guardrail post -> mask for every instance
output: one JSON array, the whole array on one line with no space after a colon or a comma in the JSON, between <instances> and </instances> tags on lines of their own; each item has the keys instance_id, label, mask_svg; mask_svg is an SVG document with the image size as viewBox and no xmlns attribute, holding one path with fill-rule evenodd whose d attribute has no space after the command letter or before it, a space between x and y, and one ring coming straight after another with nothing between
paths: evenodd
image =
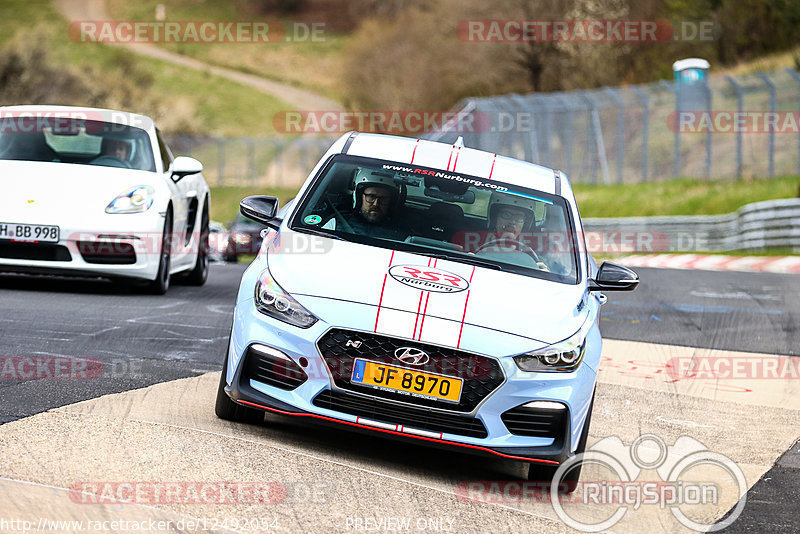
<instances>
[{"instance_id":1,"label":"guardrail post","mask_svg":"<svg viewBox=\"0 0 800 534\"><path fill-rule=\"evenodd\" d=\"M743 89L731 76L725 75L725 78L734 89L736 91L737 99L737 113L741 116L743 109ZM742 169L743 165L742 158L742 145L743 135L740 127L737 131L737 178L742 179Z\"/></svg>"},{"instance_id":2,"label":"guardrail post","mask_svg":"<svg viewBox=\"0 0 800 534\"><path fill-rule=\"evenodd\" d=\"M776 107L776 88L772 81L764 73L760 72L755 75L760 78L767 86L770 92L770 113L774 115ZM769 176L774 178L774 149L775 145L774 138L775 133L773 124L770 124L769 139Z\"/></svg>"},{"instance_id":3,"label":"guardrail post","mask_svg":"<svg viewBox=\"0 0 800 534\"><path fill-rule=\"evenodd\" d=\"M573 119L574 109L570 102L563 93L555 93L555 98L562 104L563 108L567 115L566 120L566 130L564 135L566 158L566 171L568 176L572 178L573 128Z\"/></svg>"},{"instance_id":4,"label":"guardrail post","mask_svg":"<svg viewBox=\"0 0 800 534\"><path fill-rule=\"evenodd\" d=\"M551 154L551 145L552 119L552 106L548 105L547 98L542 96L542 107L544 110L544 119L545 125L543 133L543 145L545 165L552 168L553 166Z\"/></svg>"},{"instance_id":5,"label":"guardrail post","mask_svg":"<svg viewBox=\"0 0 800 534\"><path fill-rule=\"evenodd\" d=\"M524 151L526 161L533 162L539 162L538 154L537 137L535 123L532 119L528 123L528 127L521 135ZM529 106L525 98L518 94L512 94L511 98L517 106L519 110L527 110ZM515 126L519 129L519 112L515 118ZM532 111L530 111L531 119L535 118Z\"/></svg>"},{"instance_id":6,"label":"guardrail post","mask_svg":"<svg viewBox=\"0 0 800 534\"><path fill-rule=\"evenodd\" d=\"M595 139L596 153L599 160L604 184L609 184L610 180L601 127L596 103L590 94L584 91L579 91L580 96L588 103L589 107L591 127L590 128ZM592 159L592 182L596 184L595 161Z\"/></svg>"},{"instance_id":7,"label":"guardrail post","mask_svg":"<svg viewBox=\"0 0 800 534\"><path fill-rule=\"evenodd\" d=\"M604 87L604 91L608 93L615 102L617 107L616 139L617 149L617 182L622 184L623 180L624 150L624 107L623 102L615 90L609 87Z\"/></svg>"},{"instance_id":8,"label":"guardrail post","mask_svg":"<svg viewBox=\"0 0 800 534\"><path fill-rule=\"evenodd\" d=\"M648 153L649 131L649 97L639 86L631 86L635 94L636 94L642 105L642 111L643 115L642 124L642 181L646 183L648 175Z\"/></svg>"},{"instance_id":9,"label":"guardrail post","mask_svg":"<svg viewBox=\"0 0 800 534\"><path fill-rule=\"evenodd\" d=\"M225 151L226 139L221 137L218 141L218 165L217 186L222 186L223 184L225 168Z\"/></svg>"},{"instance_id":10,"label":"guardrail post","mask_svg":"<svg viewBox=\"0 0 800 534\"><path fill-rule=\"evenodd\" d=\"M678 177L680 173L680 163L681 159L680 148L679 112L678 107L678 95L674 86L665 80L661 80L660 84L674 95L675 103L675 118L673 126L674 130L674 148L673 171L673 177Z\"/></svg>"},{"instance_id":11,"label":"guardrail post","mask_svg":"<svg viewBox=\"0 0 800 534\"><path fill-rule=\"evenodd\" d=\"M786 68L786 70L793 79L800 84L800 74L794 70L790 68ZM798 157L797 170L797 174L800 174L800 132L798 135ZM800 112L800 90L798 93L798 109Z\"/></svg>"},{"instance_id":12,"label":"guardrail post","mask_svg":"<svg viewBox=\"0 0 800 534\"><path fill-rule=\"evenodd\" d=\"M256 181L255 162L255 141L251 138L247 138L248 172L251 183L255 185Z\"/></svg>"}]
</instances>

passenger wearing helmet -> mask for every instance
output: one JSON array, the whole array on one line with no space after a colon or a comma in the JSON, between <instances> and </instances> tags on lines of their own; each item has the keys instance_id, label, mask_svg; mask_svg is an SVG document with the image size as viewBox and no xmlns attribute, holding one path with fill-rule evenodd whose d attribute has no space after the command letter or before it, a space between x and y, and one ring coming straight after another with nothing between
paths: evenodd
<instances>
[{"instance_id":1,"label":"passenger wearing helmet","mask_svg":"<svg viewBox=\"0 0 800 534\"><path fill-rule=\"evenodd\" d=\"M345 217L345 221L354 233L375 237L399 240L404 240L409 233L399 226L398 213L401 207L401 190L394 180L394 174L372 169L359 168L355 174L353 197L353 212Z\"/></svg>"},{"instance_id":2,"label":"passenger wearing helmet","mask_svg":"<svg viewBox=\"0 0 800 534\"><path fill-rule=\"evenodd\" d=\"M536 242L532 237L531 232L535 225L535 201L515 194L496 192L491 193L488 209L488 230L486 238L478 249L509 252L521 252L531 254L535 252L532 248ZM543 270L549 270L547 265L536 255L536 265Z\"/></svg>"},{"instance_id":3,"label":"passenger wearing helmet","mask_svg":"<svg viewBox=\"0 0 800 534\"><path fill-rule=\"evenodd\" d=\"M522 231L529 231L533 228L535 216L533 201L526 198L508 193L493 192L489 200L488 215L490 238L496 239L519 240Z\"/></svg>"}]
</instances>

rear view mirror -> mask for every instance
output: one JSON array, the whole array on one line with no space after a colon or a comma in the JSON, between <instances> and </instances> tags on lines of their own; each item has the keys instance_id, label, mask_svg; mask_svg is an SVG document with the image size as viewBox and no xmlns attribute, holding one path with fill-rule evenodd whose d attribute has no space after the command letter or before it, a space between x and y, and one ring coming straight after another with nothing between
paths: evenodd
<instances>
[{"instance_id":1,"label":"rear view mirror","mask_svg":"<svg viewBox=\"0 0 800 534\"><path fill-rule=\"evenodd\" d=\"M275 217L278 209L279 200L275 197L260 195L245 197L240 203L240 212L246 217L275 229L279 229L282 219Z\"/></svg>"},{"instance_id":2,"label":"rear view mirror","mask_svg":"<svg viewBox=\"0 0 800 534\"><path fill-rule=\"evenodd\" d=\"M177 182L185 176L202 172L203 166L201 162L193 158L184 156L179 156L174 159L172 166L172 174L173 180Z\"/></svg>"},{"instance_id":3,"label":"rear view mirror","mask_svg":"<svg viewBox=\"0 0 800 534\"><path fill-rule=\"evenodd\" d=\"M596 291L601 290L606 291L630 291L635 289L639 283L639 277L632 269L609 262L603 262L597 272L595 278L589 280L589 291Z\"/></svg>"}]
</instances>

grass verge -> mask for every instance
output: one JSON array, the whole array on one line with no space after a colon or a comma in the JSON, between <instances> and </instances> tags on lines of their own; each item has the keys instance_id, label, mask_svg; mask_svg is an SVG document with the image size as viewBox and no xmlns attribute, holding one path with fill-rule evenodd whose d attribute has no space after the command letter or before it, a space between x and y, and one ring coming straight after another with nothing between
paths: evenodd
<instances>
[{"instance_id":1,"label":"grass verge","mask_svg":"<svg viewBox=\"0 0 800 534\"><path fill-rule=\"evenodd\" d=\"M23 38L23 45L32 46L45 39L52 63L90 80L93 87L107 88L111 101L99 103L112 108L124 107L129 111L150 115L166 133L198 133L228 136L261 136L274 134L273 117L278 111L289 109L289 104L254 89L207 73L140 56L122 48L95 43L72 42L68 34L69 23L56 9L50 0L8 0L0 2L0 45L5 45L14 39ZM46 103L56 105L87 105L87 94L53 94ZM4 104L25 104L31 102L0 102ZM18 34L25 31L28 37ZM123 79L132 83L122 84ZM33 64L25 67L37 68Z\"/></svg>"},{"instance_id":2,"label":"grass verge","mask_svg":"<svg viewBox=\"0 0 800 534\"><path fill-rule=\"evenodd\" d=\"M670 215L709 215L731 213L749 203L772 199L797 197L800 184L800 176L784 176L771 179L759 179L736 181L708 181L689 179L678 179L661 182L644 183L632 185L595 185L573 184L579 209L582 217L624 217Z\"/></svg>"}]
</instances>

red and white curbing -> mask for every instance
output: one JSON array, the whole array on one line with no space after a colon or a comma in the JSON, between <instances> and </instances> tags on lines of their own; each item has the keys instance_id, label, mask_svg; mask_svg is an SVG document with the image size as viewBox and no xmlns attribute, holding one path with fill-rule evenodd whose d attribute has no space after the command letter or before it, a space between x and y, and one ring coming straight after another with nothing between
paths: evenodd
<instances>
[{"instance_id":1,"label":"red and white curbing","mask_svg":"<svg viewBox=\"0 0 800 534\"><path fill-rule=\"evenodd\" d=\"M699 270L785 273L800 273L800 256L771 257L759 256L736 256L685 254L657 254L653 255L633 255L612 260L613 262L632 267L646 267Z\"/></svg>"}]
</instances>

